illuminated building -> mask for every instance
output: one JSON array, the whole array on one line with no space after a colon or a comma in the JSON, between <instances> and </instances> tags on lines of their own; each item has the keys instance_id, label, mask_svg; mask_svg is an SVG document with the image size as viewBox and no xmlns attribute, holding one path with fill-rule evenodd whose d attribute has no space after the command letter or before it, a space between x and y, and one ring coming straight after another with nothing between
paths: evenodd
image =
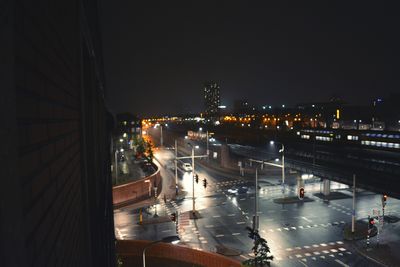
<instances>
[{"instance_id":1,"label":"illuminated building","mask_svg":"<svg viewBox=\"0 0 400 267\"><path fill-rule=\"evenodd\" d=\"M213 120L218 118L217 117L219 116L220 96L220 86L215 82L209 82L204 85L204 95L205 113L205 117Z\"/></svg>"}]
</instances>

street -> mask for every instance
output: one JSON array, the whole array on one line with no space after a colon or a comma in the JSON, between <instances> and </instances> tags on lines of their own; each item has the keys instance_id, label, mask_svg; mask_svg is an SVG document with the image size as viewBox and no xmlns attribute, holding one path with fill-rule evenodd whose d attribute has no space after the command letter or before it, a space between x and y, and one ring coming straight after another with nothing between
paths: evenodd
<instances>
[{"instance_id":1,"label":"street","mask_svg":"<svg viewBox=\"0 0 400 267\"><path fill-rule=\"evenodd\" d=\"M351 221L352 196L348 186L337 183L332 183L331 190L341 192L343 197L335 200L325 201L314 195L320 192L321 183L318 178L308 182L304 186L309 201L290 204L276 204L273 199L282 198L282 193L279 174L271 170L271 175L259 175L259 197L260 235L266 239L274 257L273 266L375 266L356 253L352 246L343 240L343 226ZM252 219L255 209L254 180L241 178L230 174L224 174L196 164L195 171L199 176L199 183L195 183L195 191L196 209L201 217L195 220L189 219L189 213L192 209L192 180L191 173L178 170L178 183L182 189L181 197L175 200L169 195L166 204L160 196L157 206L158 216L166 216L179 211L178 222L178 232L181 239L181 244L196 249L217 252L217 248L222 254L231 255L242 261L251 257L252 240L247 236L245 226L252 226ZM116 236L120 239L138 239L157 240L165 236L176 234L176 226L174 222L170 221L160 223L139 225L139 210L127 207L115 211L115 218ZM357 194L357 219L365 218L370 214L373 208L379 207L380 196L366 191L362 191ZM173 170L164 168L161 166L171 166L174 158L173 150L162 149L157 151L156 156L159 167L163 168L165 179L175 180ZM249 187L248 193L237 195L228 194L228 189L241 185ZM296 196L296 186L289 176L284 196ZM398 210L393 209L398 206L398 201L392 199L386 208L387 214L399 214ZM155 209L150 206L143 210L143 220L153 217ZM204 177L208 180L207 188L204 188L201 181Z\"/></svg>"}]
</instances>

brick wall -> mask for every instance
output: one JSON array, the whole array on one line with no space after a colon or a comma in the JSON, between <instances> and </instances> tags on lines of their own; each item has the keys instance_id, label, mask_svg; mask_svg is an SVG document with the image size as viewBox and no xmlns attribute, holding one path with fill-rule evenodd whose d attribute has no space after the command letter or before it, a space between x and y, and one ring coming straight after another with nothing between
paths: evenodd
<instances>
[{"instance_id":1,"label":"brick wall","mask_svg":"<svg viewBox=\"0 0 400 267\"><path fill-rule=\"evenodd\" d=\"M215 253L197 250L182 246L163 243L159 243L146 249L146 263L150 266L155 266L156 263L166 262L168 260L174 262L176 266L179 266L179 262L186 263L186 266L190 264L194 266L198 266L217 267L221 266L230 267L237 267L241 266L241 263L235 260ZM131 240L118 240L117 245L117 253L121 258L123 263L123 267L134 266L141 266L143 261L142 254L144 249L151 241ZM173 266L172 264L168 266Z\"/></svg>"},{"instance_id":2,"label":"brick wall","mask_svg":"<svg viewBox=\"0 0 400 267\"><path fill-rule=\"evenodd\" d=\"M136 181L117 186L113 187L113 203L114 207L120 207L125 205L134 203L155 196L154 191L154 184L157 188L157 192L158 196L162 190L162 178L159 169L157 172L149 176ZM150 187L150 197L149 194L149 185Z\"/></svg>"},{"instance_id":3,"label":"brick wall","mask_svg":"<svg viewBox=\"0 0 400 267\"><path fill-rule=\"evenodd\" d=\"M6 1L0 12L0 20L3 38L13 45L2 44L2 57L8 65L7 76L1 76L1 82L6 81L4 89L5 105L1 109L7 131L2 131L2 141L9 144L6 148L8 152L2 154L5 176L8 180L1 187L1 218L6 220L1 223L3 256L0 260L0 266L113 266L113 232L109 147L108 115L104 104L103 93L98 75L99 61L94 60L92 49L82 35L82 20L91 19L92 36L96 36L96 1L39 1L17 0ZM13 241L14 247L9 247L9 240ZM90 14L84 9L85 5L90 9ZM95 38L88 41L96 42Z\"/></svg>"}]
</instances>

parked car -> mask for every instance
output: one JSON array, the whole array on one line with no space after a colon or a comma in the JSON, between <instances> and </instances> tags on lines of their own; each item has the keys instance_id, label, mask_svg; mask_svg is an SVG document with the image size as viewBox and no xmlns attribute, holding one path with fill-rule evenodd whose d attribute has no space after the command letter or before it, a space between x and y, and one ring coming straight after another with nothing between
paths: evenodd
<instances>
[{"instance_id":1,"label":"parked car","mask_svg":"<svg viewBox=\"0 0 400 267\"><path fill-rule=\"evenodd\" d=\"M193 170L191 164L189 163L183 163L182 167L184 171L189 172Z\"/></svg>"}]
</instances>

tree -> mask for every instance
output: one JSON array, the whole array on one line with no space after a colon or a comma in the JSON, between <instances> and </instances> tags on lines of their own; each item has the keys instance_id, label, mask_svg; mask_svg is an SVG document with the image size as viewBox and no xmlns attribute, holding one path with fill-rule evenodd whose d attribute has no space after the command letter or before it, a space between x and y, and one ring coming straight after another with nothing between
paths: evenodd
<instances>
[{"instance_id":1,"label":"tree","mask_svg":"<svg viewBox=\"0 0 400 267\"><path fill-rule=\"evenodd\" d=\"M255 256L254 258L246 260L247 261L242 262L243 265L248 266L262 266L266 265L270 266L270 261L274 260L272 255L267 255L270 253L270 249L268 245L267 246L267 241L259 235L258 231L249 227L246 227L246 231L247 229L249 233L248 235L250 238L254 240L254 244L252 248L252 250Z\"/></svg>"},{"instance_id":2,"label":"tree","mask_svg":"<svg viewBox=\"0 0 400 267\"><path fill-rule=\"evenodd\" d=\"M145 146L144 142L142 138L139 138L137 142L137 145L136 152L138 156L142 156L145 151Z\"/></svg>"},{"instance_id":3,"label":"tree","mask_svg":"<svg viewBox=\"0 0 400 267\"><path fill-rule=\"evenodd\" d=\"M153 157L154 157L153 153L152 144L149 140L147 143L146 141L146 150L147 156L150 162L153 162Z\"/></svg>"}]
</instances>

